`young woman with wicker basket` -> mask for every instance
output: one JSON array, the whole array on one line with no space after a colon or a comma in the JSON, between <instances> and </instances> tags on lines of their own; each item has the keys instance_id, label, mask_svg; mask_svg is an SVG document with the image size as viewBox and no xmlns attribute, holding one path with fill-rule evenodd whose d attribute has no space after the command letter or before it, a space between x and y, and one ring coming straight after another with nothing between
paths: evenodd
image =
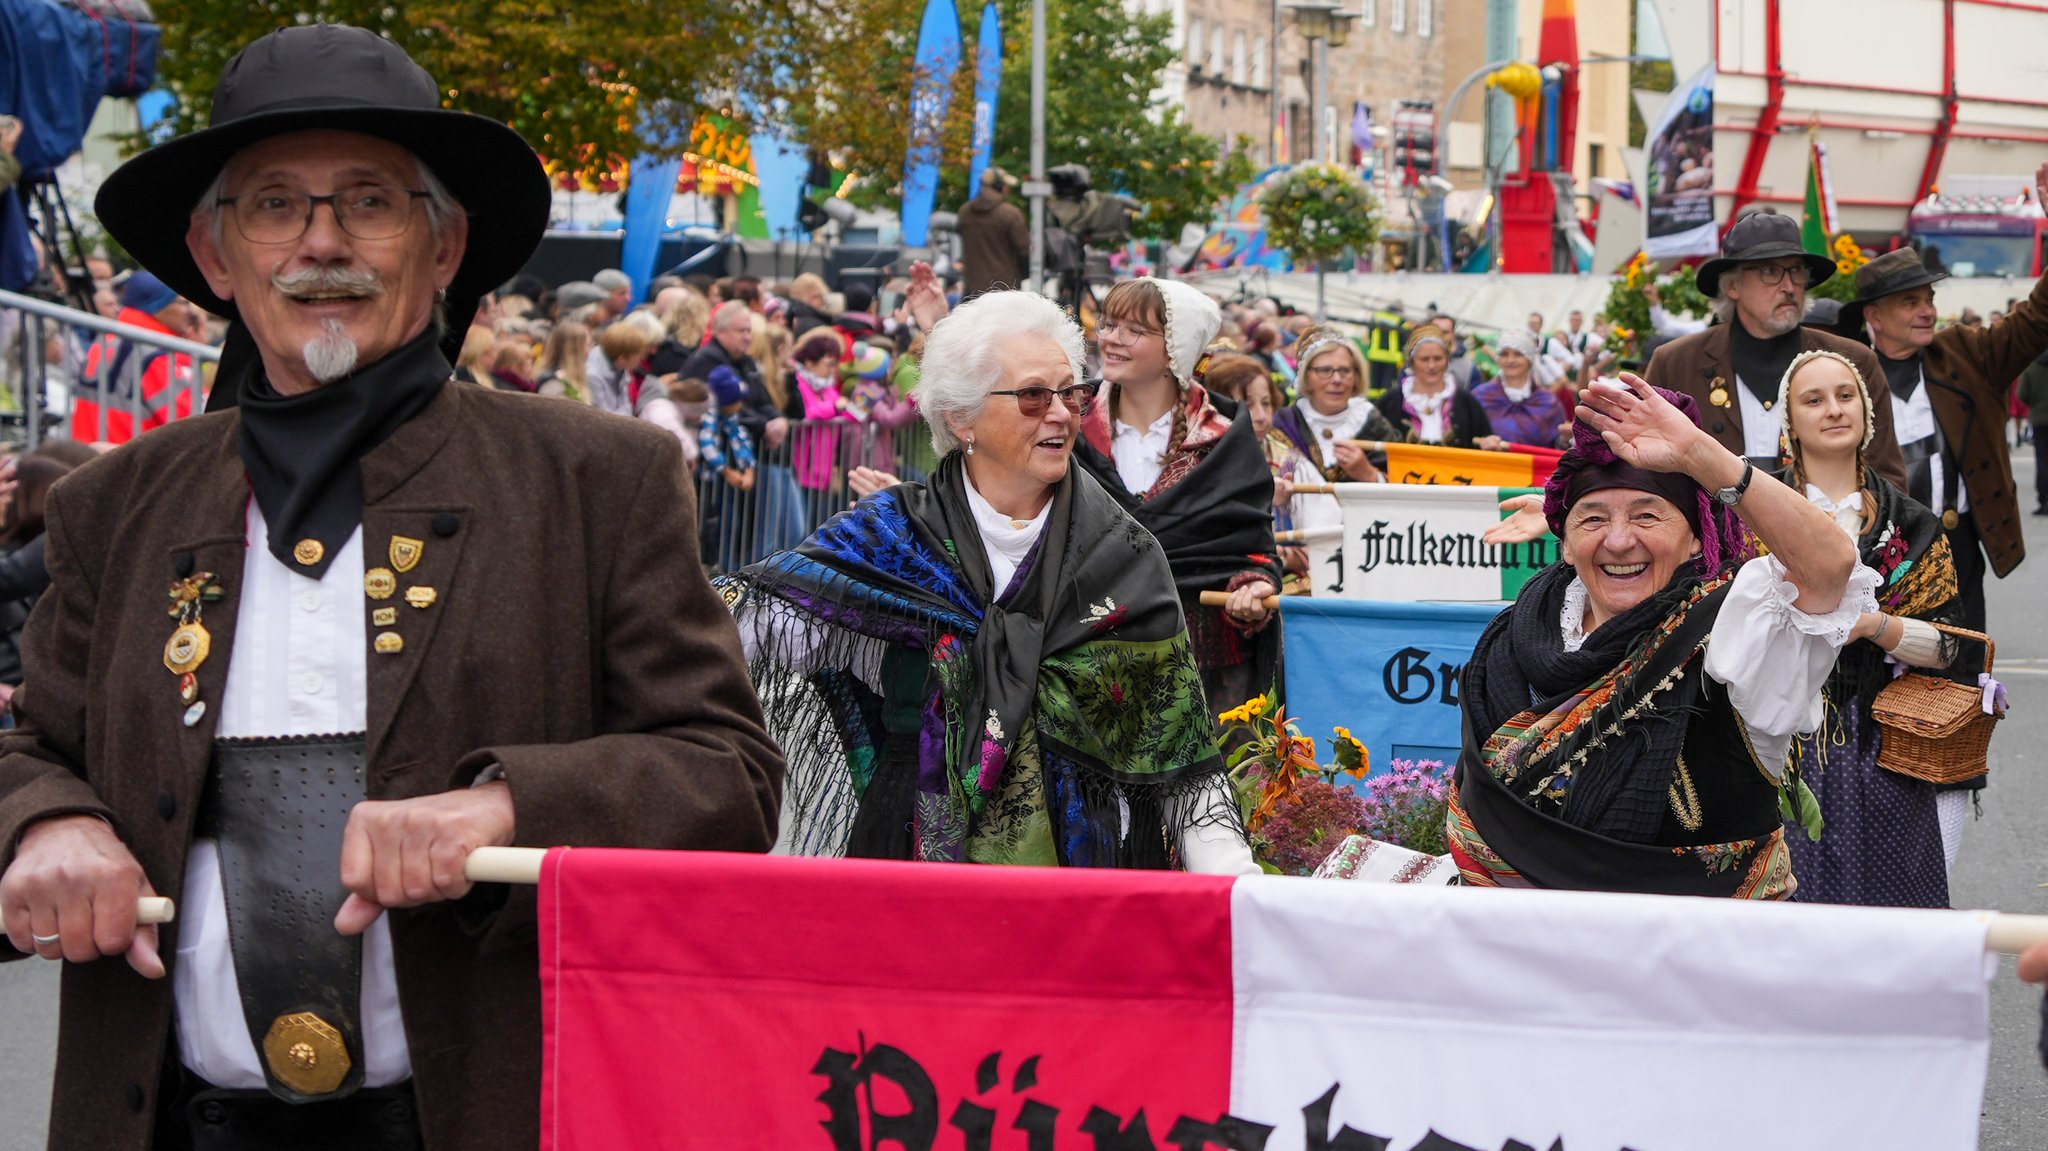
<instances>
[{"instance_id":1,"label":"young woman with wicker basket","mask_svg":"<svg viewBox=\"0 0 2048 1151\"><path fill-rule=\"evenodd\" d=\"M1777 405L1784 427L1781 450L1785 481L1826 512L1857 542L1861 562L1881 576L1877 611L1863 614L1825 687L1826 719L1819 733L1800 739L1797 752L1805 778L1818 799L1825 826L1817 842L1796 825L1787 826L1800 901L1919 907L1948 907L1947 871L1934 782L1894 770L1896 755L1881 756L1888 735L1872 713L1884 709L1878 695L1894 681L1894 666L1941 669L1953 660L1959 640L1936 627L1951 623L1956 613L1957 579L1941 520L1869 467L1864 455L1873 435L1868 388L1853 363L1829 351L1810 351L1796 358L1782 379Z\"/></svg>"}]
</instances>

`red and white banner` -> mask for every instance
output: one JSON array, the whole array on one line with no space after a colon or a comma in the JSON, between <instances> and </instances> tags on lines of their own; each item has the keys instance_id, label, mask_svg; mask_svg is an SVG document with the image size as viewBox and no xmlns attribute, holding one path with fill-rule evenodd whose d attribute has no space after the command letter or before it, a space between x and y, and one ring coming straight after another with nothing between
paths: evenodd
<instances>
[{"instance_id":1,"label":"red and white banner","mask_svg":"<svg viewBox=\"0 0 2048 1151\"><path fill-rule=\"evenodd\" d=\"M1006 1151L1358 1151L1908 1149L1974 1147L1988 1056L1986 928L1971 915L1613 895L1400 887L1279 877L1253 879L582 849L552 852L541 878L541 966L546 1007L543 1151L643 1148Z\"/></svg>"}]
</instances>

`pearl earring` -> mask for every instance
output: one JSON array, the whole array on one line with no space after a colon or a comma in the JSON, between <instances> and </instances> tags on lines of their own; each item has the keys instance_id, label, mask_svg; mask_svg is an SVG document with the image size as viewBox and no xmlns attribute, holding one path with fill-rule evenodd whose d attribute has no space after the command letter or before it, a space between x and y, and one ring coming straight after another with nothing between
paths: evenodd
<instances>
[{"instance_id":1,"label":"pearl earring","mask_svg":"<svg viewBox=\"0 0 2048 1151\"><path fill-rule=\"evenodd\" d=\"M965 454L971 457L975 452L975 446L973 440L968 440L965 444Z\"/></svg>"}]
</instances>

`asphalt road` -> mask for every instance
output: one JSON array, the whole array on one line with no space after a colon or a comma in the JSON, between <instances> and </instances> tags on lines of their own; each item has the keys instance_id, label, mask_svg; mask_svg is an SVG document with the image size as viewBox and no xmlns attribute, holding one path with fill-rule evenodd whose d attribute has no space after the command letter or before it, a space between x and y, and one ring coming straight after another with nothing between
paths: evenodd
<instances>
[{"instance_id":1,"label":"asphalt road","mask_svg":"<svg viewBox=\"0 0 2048 1151\"><path fill-rule=\"evenodd\" d=\"M2048 517L2027 518L2028 548L2035 558L2005 581L1993 581L1988 592L1992 628L1999 641L1997 672L2009 686L2012 711L1993 740L1993 782L1984 795L1983 816L1968 829L1951 890L1955 907L2048 914L2048 793L2048 773L2042 772L2038 750L2048 742L2048 573ZM33 1151L43 1148L58 990L56 965L34 959L0 966L0 1151ZM1993 983L1991 996L1992 1058L1986 1096L1980 1151L2038 1151L2048 1144L2048 1079L2035 1048L2040 1032L2041 991L2017 984L2008 958ZM2021 493L2031 493L2034 475L2030 450L2022 450L2015 459Z\"/></svg>"}]
</instances>

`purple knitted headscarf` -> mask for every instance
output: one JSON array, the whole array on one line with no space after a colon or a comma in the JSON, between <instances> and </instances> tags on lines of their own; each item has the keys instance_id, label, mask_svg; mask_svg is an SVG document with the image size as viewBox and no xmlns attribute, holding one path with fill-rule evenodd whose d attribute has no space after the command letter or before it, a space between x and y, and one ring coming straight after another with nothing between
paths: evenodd
<instances>
[{"instance_id":1,"label":"purple knitted headscarf","mask_svg":"<svg viewBox=\"0 0 2048 1151\"><path fill-rule=\"evenodd\" d=\"M1704 577L1718 576L1746 556L1745 534L1739 516L1722 505L1690 477L1683 474L1648 471L1620 460L1595 429L1582 420L1573 422L1573 443L1545 485L1544 513L1552 533L1562 540L1567 510L1582 497L1593 492L1618 488L1640 490L1666 498L1680 509L1701 544L1700 568ZM1691 396L1656 387L1655 391L1699 426L1701 421L1698 405Z\"/></svg>"}]
</instances>

